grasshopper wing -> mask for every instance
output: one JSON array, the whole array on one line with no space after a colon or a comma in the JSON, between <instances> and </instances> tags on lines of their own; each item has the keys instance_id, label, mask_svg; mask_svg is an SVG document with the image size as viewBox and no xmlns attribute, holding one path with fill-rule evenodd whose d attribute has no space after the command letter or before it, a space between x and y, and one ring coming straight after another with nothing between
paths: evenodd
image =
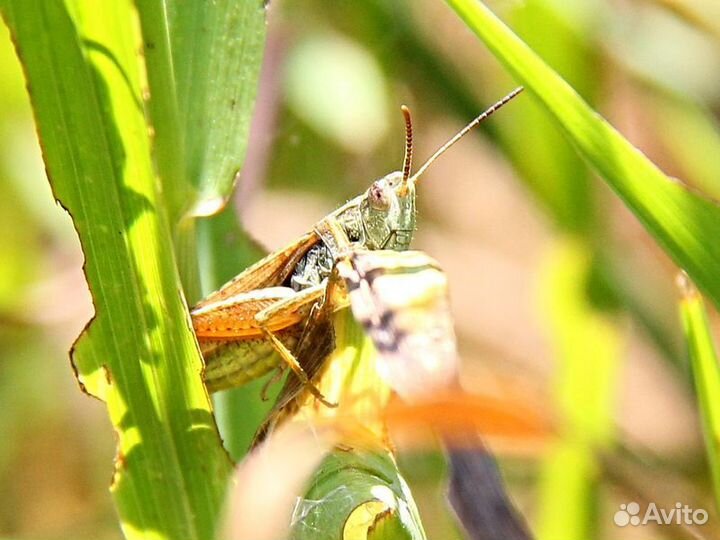
<instances>
[{"instance_id":1,"label":"grasshopper wing","mask_svg":"<svg viewBox=\"0 0 720 540\"><path fill-rule=\"evenodd\" d=\"M202 300L193 309L193 313L212 304L216 304L241 293L246 293L253 290L281 286L292 273L299 260L306 254L309 249L319 242L319 237L314 231L302 236L284 248L270 254L242 272L219 289Z\"/></svg>"},{"instance_id":2,"label":"grasshopper wing","mask_svg":"<svg viewBox=\"0 0 720 540\"><path fill-rule=\"evenodd\" d=\"M194 308L191 313L194 330L201 344L204 340L256 338L264 335L255 317L260 312L280 302L291 298L297 294L294 290L288 287L269 287L245 292L239 292L235 294L214 302L203 302L202 306ZM268 320L264 327L268 330L278 331L299 323L307 317L312 304L311 302L306 305L299 306L295 309L282 312Z\"/></svg>"}]
</instances>

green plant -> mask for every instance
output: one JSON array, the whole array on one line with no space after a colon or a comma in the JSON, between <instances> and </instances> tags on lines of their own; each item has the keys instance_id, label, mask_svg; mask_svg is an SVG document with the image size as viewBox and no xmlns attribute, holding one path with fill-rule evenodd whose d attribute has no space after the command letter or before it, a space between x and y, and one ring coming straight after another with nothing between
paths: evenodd
<instances>
[{"instance_id":1,"label":"green plant","mask_svg":"<svg viewBox=\"0 0 720 540\"><path fill-rule=\"evenodd\" d=\"M210 205L218 206L227 198L244 153L264 40L264 10L260 4L224 2L203 5L183 3L141 2L118 1L104 2L101 10L92 1L2 2L2 11L24 65L49 178L56 197L72 216L85 253L85 273L93 295L96 315L73 347L73 361L82 389L106 402L118 439L112 490L126 537L213 538L231 467L213 420L210 401L199 377L202 365L181 294L181 274L191 298L199 295L196 264L192 253L194 218ZM231 113L241 121L220 123L213 119Z\"/></svg>"},{"instance_id":2,"label":"green plant","mask_svg":"<svg viewBox=\"0 0 720 540\"><path fill-rule=\"evenodd\" d=\"M220 440L209 399L200 381L201 361L189 327L184 296L191 303L258 257L259 251L243 232L231 204L219 215L205 219L228 199L245 151L265 38L265 9L260 2L219 1L211 3L109 0L99 12L95 4L84 0L0 0L0 8L24 67L48 173L56 197L71 215L86 257L85 270L97 314L74 347L73 362L83 388L106 402L119 442L112 491L127 537L209 538L214 536L231 466ZM718 307L720 303L718 232L720 212L715 202L666 175L590 108L601 89L592 32L568 23L550 1L530 0L508 17L530 48L476 0L446 0L527 92L526 99L488 128L490 137L509 159L557 233L543 282L552 348L562 367L554 381L562 429L558 444L540 468L541 490L537 529L541 537L595 535L602 466L597 452L614 452L619 441L612 417L624 331L618 320L623 311L639 323L670 362L681 362L666 323L634 294L618 270L619 251L604 242L605 215L585 162L600 175L667 253ZM301 9L327 19L375 51L385 72L398 73L443 102L436 107L466 119L482 108L476 90L488 101L508 85L507 78L488 76L483 85L465 82L410 21L408 3L377 0L318 7L310 0ZM697 183L710 193L717 191L714 162L703 158L718 152L717 128L706 111L669 92L655 97L660 121L673 128L659 135ZM716 493L718 472L713 393L717 393L716 361L700 298L694 293L683 300L682 311ZM327 186L353 161L309 130L302 115L288 114L286 121L304 136L301 152L286 144L269 175L302 178L305 186ZM215 411L228 451L239 460L269 405L255 396L265 381L220 396ZM685 16L714 33L712 21ZM383 533L389 538L400 534L391 523ZM521 136L530 133L535 143L530 147ZM316 154L313 160L297 159L305 153ZM396 473L393 463L378 466ZM352 462L346 470L366 469Z\"/></svg>"}]
</instances>

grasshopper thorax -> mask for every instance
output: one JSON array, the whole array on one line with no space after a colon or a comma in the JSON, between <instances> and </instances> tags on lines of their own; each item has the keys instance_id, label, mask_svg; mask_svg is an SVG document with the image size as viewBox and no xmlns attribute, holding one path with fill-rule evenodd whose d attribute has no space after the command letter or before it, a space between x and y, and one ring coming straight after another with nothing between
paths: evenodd
<instances>
[{"instance_id":1,"label":"grasshopper thorax","mask_svg":"<svg viewBox=\"0 0 720 540\"><path fill-rule=\"evenodd\" d=\"M409 249L415 227L415 190L413 182L409 182L402 172L397 171L373 182L364 195L360 203L360 221L363 228L364 248L372 250L382 249L397 250L405 250Z\"/></svg>"}]
</instances>

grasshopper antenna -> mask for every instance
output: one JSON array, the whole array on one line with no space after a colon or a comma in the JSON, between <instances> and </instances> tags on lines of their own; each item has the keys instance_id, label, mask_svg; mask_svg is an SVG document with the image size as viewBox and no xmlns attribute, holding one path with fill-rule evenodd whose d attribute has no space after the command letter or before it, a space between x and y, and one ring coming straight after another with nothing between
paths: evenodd
<instances>
[{"instance_id":1,"label":"grasshopper antenna","mask_svg":"<svg viewBox=\"0 0 720 540\"><path fill-rule=\"evenodd\" d=\"M481 123L494 113L505 105L523 91L524 87L518 87L500 100L491 106L473 120L442 146L423 164L413 176L409 178L408 182L416 182L417 180L435 160L471 130Z\"/></svg>"},{"instance_id":2,"label":"grasshopper antenna","mask_svg":"<svg viewBox=\"0 0 720 540\"><path fill-rule=\"evenodd\" d=\"M410 176L412 164L413 142L412 120L410 111L408 107L402 104L401 108L405 121L405 151L403 163L403 173L402 182L404 186L406 184Z\"/></svg>"}]
</instances>

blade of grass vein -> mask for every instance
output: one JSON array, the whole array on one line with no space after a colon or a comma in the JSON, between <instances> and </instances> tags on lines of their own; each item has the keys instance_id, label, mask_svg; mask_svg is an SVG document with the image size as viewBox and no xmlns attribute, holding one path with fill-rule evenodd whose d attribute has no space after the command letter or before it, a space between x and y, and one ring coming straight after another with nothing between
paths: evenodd
<instances>
[{"instance_id":1,"label":"blade of grass vein","mask_svg":"<svg viewBox=\"0 0 720 540\"><path fill-rule=\"evenodd\" d=\"M720 508L720 370L718 366L718 360L704 305L702 298L687 279L682 279L683 297L680 303L680 311L689 353L696 390L699 410L701 416L708 461L711 473L716 508Z\"/></svg>"},{"instance_id":2,"label":"blade of grass vein","mask_svg":"<svg viewBox=\"0 0 720 540\"><path fill-rule=\"evenodd\" d=\"M144 46L151 92L150 109L156 132L156 161L165 186L177 185L173 208L173 223L179 223L175 238L186 295L194 301L200 298L200 279L205 281L204 293L211 292L245 267L253 254L232 209L228 208L208 224L201 223L196 227L194 216L206 216L218 211L231 194L235 178L244 160L265 40L265 11L262 3L224 1L207 3L148 0L137 0L144 38ZM218 400L218 420L231 455L237 459L245 452L259 421L257 416L267 409L257 399L261 381L223 394ZM196 234L202 250L199 263L196 257ZM238 417L242 410L242 423Z\"/></svg>"},{"instance_id":3,"label":"blade of grass vein","mask_svg":"<svg viewBox=\"0 0 720 540\"><path fill-rule=\"evenodd\" d=\"M123 0L105 2L102 12L85 2L7 0L0 4L25 70L45 161L55 195L72 216L86 257L84 268L97 314L75 344L72 358L81 385L87 392L105 401L119 441L112 491L126 537L212 538L229 468L212 420L209 401L200 378L201 363L181 299L166 212L156 190L141 99L132 6Z\"/></svg>"},{"instance_id":4,"label":"blade of grass vein","mask_svg":"<svg viewBox=\"0 0 720 540\"><path fill-rule=\"evenodd\" d=\"M199 260L204 292L209 292L215 290L242 270L261 258L265 254L240 227L238 218L233 204L228 204L222 212L209 218L200 220L198 227ZM260 425L271 408L279 388L278 384L273 386L264 401L261 398L263 388L268 380L274 373L241 387L219 393L214 396L216 419L225 447L235 461L239 461L247 452Z\"/></svg>"},{"instance_id":5,"label":"blade of grass vein","mask_svg":"<svg viewBox=\"0 0 720 540\"><path fill-rule=\"evenodd\" d=\"M154 134L153 153L158 174L162 185L173 233L173 242L176 250L181 279L186 296L193 302L200 297L199 272L195 255L195 221L183 217L194 196L193 189L187 172L185 154L185 139L188 135L182 130L172 54L170 30L166 17L167 4L152 0L136 0L143 37L143 49L150 92L148 106Z\"/></svg>"},{"instance_id":6,"label":"blade of grass vein","mask_svg":"<svg viewBox=\"0 0 720 540\"><path fill-rule=\"evenodd\" d=\"M149 0L137 0L136 3L142 31L142 46L147 72L148 83L150 92L148 106L154 134L153 151L158 172L164 191L170 219L173 226L179 222L192 196L190 183L186 173L185 162L185 133L181 128L170 38L170 30L167 23L165 2Z\"/></svg>"},{"instance_id":7,"label":"blade of grass vein","mask_svg":"<svg viewBox=\"0 0 720 540\"><path fill-rule=\"evenodd\" d=\"M707 293L716 306L720 306L720 285L715 276L715 270L720 264L720 246L714 240L720 233L720 210L714 202L692 191L664 174L585 103L569 85L550 68L481 3L468 0L447 0L447 2L508 69L550 113L579 151L600 174L674 260L687 271L701 289Z\"/></svg>"},{"instance_id":8,"label":"blade of grass vein","mask_svg":"<svg viewBox=\"0 0 720 540\"><path fill-rule=\"evenodd\" d=\"M235 179L245 157L250 122L254 105L265 40L265 9L262 2L236 2L229 0L213 2L186 2L155 0L136 0L142 28L150 92L149 107L155 132L155 151L157 167L166 192L170 195L170 218L175 230L183 281L188 287L188 296L194 301L200 298L196 264L192 255L195 234L193 217L211 215L220 210L231 194Z\"/></svg>"}]
</instances>

